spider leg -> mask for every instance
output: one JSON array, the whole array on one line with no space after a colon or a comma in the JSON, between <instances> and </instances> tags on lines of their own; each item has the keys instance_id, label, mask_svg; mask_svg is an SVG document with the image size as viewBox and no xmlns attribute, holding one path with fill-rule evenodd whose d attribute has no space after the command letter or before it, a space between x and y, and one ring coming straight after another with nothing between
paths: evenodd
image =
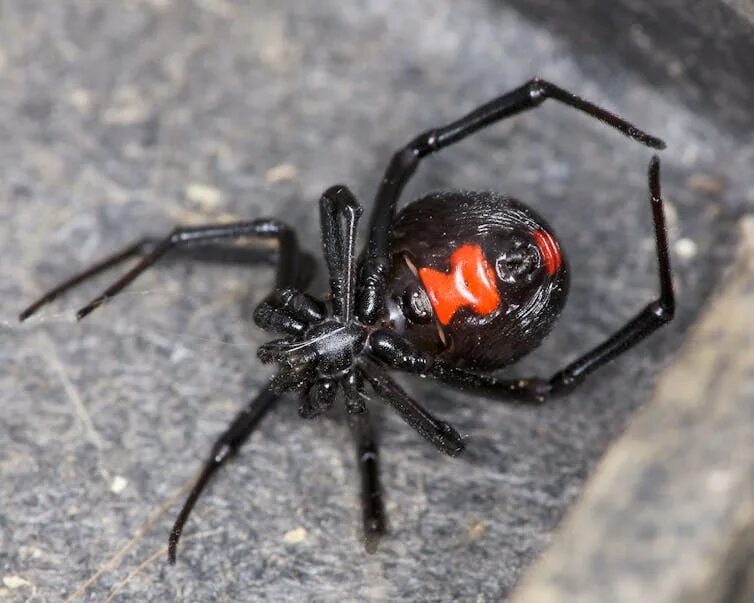
<instances>
[{"instance_id":1,"label":"spider leg","mask_svg":"<svg viewBox=\"0 0 754 603\"><path fill-rule=\"evenodd\" d=\"M390 228L395 216L397 202L404 187L416 170L422 158L461 140L487 126L524 111L538 107L548 98L556 100L588 115L618 130L627 136L649 147L660 149L666 147L663 141L644 132L620 117L545 80L533 79L522 86L475 109L463 117L444 126L426 131L395 153L388 166L377 192L369 228L369 239L366 256L360 276L359 298L357 302L357 313L361 320L373 325L380 315L390 266Z\"/></svg>"},{"instance_id":2,"label":"spider leg","mask_svg":"<svg viewBox=\"0 0 754 603\"><path fill-rule=\"evenodd\" d=\"M633 318L601 344L589 351L557 373L548 382L550 393L554 394L567 391L582 382L587 375L632 347L671 320L675 313L675 297L672 279L670 256L660 183L660 159L655 155L650 161L648 175L650 204L652 212L660 289L658 298L651 302Z\"/></svg>"},{"instance_id":3,"label":"spider leg","mask_svg":"<svg viewBox=\"0 0 754 603\"><path fill-rule=\"evenodd\" d=\"M348 424L354 439L361 481L361 499L363 514L363 527L365 538L365 547L368 553L375 553L380 537L386 532L386 525L381 486L379 479L379 459L377 442L372 425L370 424L368 412L365 408L364 412L348 414Z\"/></svg>"},{"instance_id":4,"label":"spider leg","mask_svg":"<svg viewBox=\"0 0 754 603\"><path fill-rule=\"evenodd\" d=\"M242 247L231 245L208 244L193 248L174 248L170 255L201 262L222 264L257 265L276 265L278 258L278 249L267 247ZM151 252L160 241L155 238L143 238L99 262L84 271L61 283L39 298L19 315L19 320L23 322L45 305L53 301L67 291L84 282L133 257L143 256ZM306 278L307 282L316 268L314 258L307 253L301 252L300 261L302 273L310 275Z\"/></svg>"},{"instance_id":5,"label":"spider leg","mask_svg":"<svg viewBox=\"0 0 754 603\"><path fill-rule=\"evenodd\" d=\"M390 405L401 417L406 423L441 451L451 456L458 456L464 450L464 442L459 433L449 424L436 418L428 411L410 397L390 378L385 370L375 362L364 359L364 373L376 394Z\"/></svg>"},{"instance_id":6,"label":"spider leg","mask_svg":"<svg viewBox=\"0 0 754 603\"><path fill-rule=\"evenodd\" d=\"M673 318L675 305L666 228L660 186L660 161L655 155L649 165L649 195L653 218L660 287L659 296L602 343L586 353L549 378L502 379L457 368L440 359L418 350L409 342L391 331L381 330L374 332L370 339L370 349L377 358L392 368L430 377L461 389L468 389L489 397L526 403L540 403L549 397L568 392L583 382L587 376L598 368L634 346Z\"/></svg>"},{"instance_id":7,"label":"spider leg","mask_svg":"<svg viewBox=\"0 0 754 603\"><path fill-rule=\"evenodd\" d=\"M20 314L19 319L23 321L45 304L67 290L131 257L141 255L142 259L109 288L87 305L78 311L77 318L81 319L118 293L168 252L176 248L183 248L215 242L222 239L235 239L243 237L275 238L278 243L277 287L285 287L293 283L299 271L302 255L299 251L295 235L291 228L279 221L270 219L228 224L177 228L162 240L143 239L98 263L81 273L69 279L42 296Z\"/></svg>"},{"instance_id":8,"label":"spider leg","mask_svg":"<svg viewBox=\"0 0 754 603\"><path fill-rule=\"evenodd\" d=\"M311 419L316 417L330 409L334 403L337 390L337 381L329 379L319 379L311 386L305 396L302 396L301 402L298 409L299 416L305 419Z\"/></svg>"},{"instance_id":9,"label":"spider leg","mask_svg":"<svg viewBox=\"0 0 754 603\"><path fill-rule=\"evenodd\" d=\"M514 379L502 379L486 374L480 374L460 368L417 348L410 342L394 332L382 329L374 332L370 339L370 348L372 355L385 364L388 368L435 379L464 391L469 391L491 398L519 404L541 403L544 396L552 394L548 381L540 378Z\"/></svg>"},{"instance_id":10,"label":"spider leg","mask_svg":"<svg viewBox=\"0 0 754 603\"><path fill-rule=\"evenodd\" d=\"M235 418L229 427L214 444L210 456L187 498L176 520L169 536L168 551L169 563L175 563L177 544L185 524L196 502L212 476L229 457L249 438L261 419L286 390L299 384L301 380L291 376L291 371L283 371L271 379L263 390ZM278 266L277 281L279 288L275 290L267 297L266 301L303 320L308 318L315 319L324 313L324 309L318 301L295 291L291 286L306 286L311 277L311 270L300 270L295 257L291 258L291 254L299 254L294 234L289 230L292 239L286 247L284 239L279 241L281 261Z\"/></svg>"},{"instance_id":11,"label":"spider leg","mask_svg":"<svg viewBox=\"0 0 754 603\"><path fill-rule=\"evenodd\" d=\"M169 563L174 564L176 559L176 548L185 524L191 512L210 479L219 468L233 455L250 436L266 413L279 398L280 394L274 393L268 386L255 398L236 416L231 424L215 443L199 477L194 484L177 517L169 536L168 551Z\"/></svg>"},{"instance_id":12,"label":"spider leg","mask_svg":"<svg viewBox=\"0 0 754 603\"><path fill-rule=\"evenodd\" d=\"M92 278L132 257L143 256L152 252L157 245L159 241L153 238L142 238L121 250L109 256L85 270L66 280L44 294L20 313L19 320L23 321L38 311L41 307L54 300L60 295L81 283Z\"/></svg>"},{"instance_id":13,"label":"spider leg","mask_svg":"<svg viewBox=\"0 0 754 603\"><path fill-rule=\"evenodd\" d=\"M343 322L349 322L353 314L355 283L355 275L357 226L362 210L352 193L343 185L337 185L327 189L320 200L320 219L324 254L329 273L334 315Z\"/></svg>"},{"instance_id":14,"label":"spider leg","mask_svg":"<svg viewBox=\"0 0 754 603\"><path fill-rule=\"evenodd\" d=\"M276 289L259 304L254 312L254 321L261 329L294 335L301 335L310 324L324 319L326 315L326 307L321 301L294 288Z\"/></svg>"}]
</instances>

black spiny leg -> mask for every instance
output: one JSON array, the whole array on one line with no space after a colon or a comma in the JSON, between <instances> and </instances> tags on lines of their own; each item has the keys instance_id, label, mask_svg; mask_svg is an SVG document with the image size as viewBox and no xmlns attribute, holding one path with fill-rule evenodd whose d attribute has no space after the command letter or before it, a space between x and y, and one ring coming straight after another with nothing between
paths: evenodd
<instances>
[{"instance_id":1,"label":"black spiny leg","mask_svg":"<svg viewBox=\"0 0 754 603\"><path fill-rule=\"evenodd\" d=\"M381 312L390 265L391 225L395 216L397 202L404 187L417 169L421 159L463 139L489 125L530 109L536 108L548 98L556 100L601 121L643 144L656 149L665 149L665 142L646 133L620 117L545 80L533 79L522 86L479 107L463 117L444 126L424 132L395 154L389 164L377 192L369 229L369 240L365 260L360 277L357 313L360 319L367 324L374 324Z\"/></svg>"},{"instance_id":2,"label":"black spiny leg","mask_svg":"<svg viewBox=\"0 0 754 603\"><path fill-rule=\"evenodd\" d=\"M376 552L380 537L386 532L386 524L379 475L379 467L378 448L373 428L370 424L368 413L365 409L362 413L352 413L348 415L348 423L354 439L361 481L361 501L363 512L363 526L365 538L365 547L368 553Z\"/></svg>"},{"instance_id":3,"label":"black spiny leg","mask_svg":"<svg viewBox=\"0 0 754 603\"><path fill-rule=\"evenodd\" d=\"M649 180L650 198L654 227L660 287L660 295L600 345L589 351L550 378L502 379L466 371L418 350L409 342L392 332L384 330L376 331L371 338L371 352L389 367L408 372L428 376L461 389L474 391L488 397L526 403L540 403L549 397L568 392L583 382L586 376L634 346L673 318L675 305L666 228L660 186L660 160L655 156L649 164Z\"/></svg>"},{"instance_id":4,"label":"black spiny leg","mask_svg":"<svg viewBox=\"0 0 754 603\"><path fill-rule=\"evenodd\" d=\"M131 258L148 255L155 249L159 241L152 238L144 238L109 256L85 270L61 283L44 294L20 313L19 320L23 321L37 312L40 308L56 299L60 295L80 284Z\"/></svg>"},{"instance_id":5,"label":"black spiny leg","mask_svg":"<svg viewBox=\"0 0 754 603\"><path fill-rule=\"evenodd\" d=\"M143 256L140 261L100 295L77 312L77 318L81 319L121 291L141 274L170 251L176 248L183 248L214 243L219 240L247 237L273 238L278 241L278 256L277 287L287 287L298 273L302 257L299 251L294 232L282 222L272 219L263 219L254 221L176 229L162 240L152 239L143 239L98 263L92 267L64 282L42 296L21 313L19 317L22 321L29 317L41 307L69 289L132 257Z\"/></svg>"},{"instance_id":6,"label":"black spiny leg","mask_svg":"<svg viewBox=\"0 0 754 603\"><path fill-rule=\"evenodd\" d=\"M273 393L268 386L239 413L226 431L218 438L202 471L180 511L169 536L168 557L170 563L174 564L176 560L176 549L184 526L195 504L212 476L241 446L249 437L265 414L279 398L279 394Z\"/></svg>"},{"instance_id":7,"label":"black spiny leg","mask_svg":"<svg viewBox=\"0 0 754 603\"><path fill-rule=\"evenodd\" d=\"M301 335L310 324L324 319L326 315L326 308L323 302L292 287L276 289L261 302L254 311L254 321L261 329L292 335Z\"/></svg>"},{"instance_id":8,"label":"black spiny leg","mask_svg":"<svg viewBox=\"0 0 754 603\"><path fill-rule=\"evenodd\" d=\"M375 393L392 407L407 424L442 452L451 456L458 456L464 449L464 442L459 433L448 423L438 419L409 396L391 379L383 368L373 361L365 359L364 364L364 373Z\"/></svg>"},{"instance_id":9,"label":"black spiny leg","mask_svg":"<svg viewBox=\"0 0 754 603\"><path fill-rule=\"evenodd\" d=\"M295 234L287 226L272 220L261 220L248 224L257 224L262 232L256 232L257 236L273 236L277 238L279 249L276 281L277 287L263 303L267 308L265 320L278 321L295 331L295 324L304 325L321 317L325 310L318 301L297 291L294 287L306 286L312 275L302 270ZM236 417L228 429L222 434L213 447L210 456L179 513L169 536L168 557L170 563L174 565L176 558L176 548L184 526L193 508L212 475L238 450L254 431L262 418L280 397L281 393L274 386L280 375L270 381L257 397L252 400Z\"/></svg>"}]
</instances>

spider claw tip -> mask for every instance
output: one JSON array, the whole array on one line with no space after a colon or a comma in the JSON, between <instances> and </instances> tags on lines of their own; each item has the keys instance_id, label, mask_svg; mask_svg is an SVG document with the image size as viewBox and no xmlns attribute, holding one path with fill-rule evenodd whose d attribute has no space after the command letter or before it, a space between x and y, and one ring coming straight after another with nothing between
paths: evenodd
<instances>
[{"instance_id":1,"label":"spider claw tip","mask_svg":"<svg viewBox=\"0 0 754 603\"><path fill-rule=\"evenodd\" d=\"M76 320L79 321L81 320L91 313L97 306L91 304L77 311L76 316Z\"/></svg>"},{"instance_id":2,"label":"spider claw tip","mask_svg":"<svg viewBox=\"0 0 754 603\"><path fill-rule=\"evenodd\" d=\"M171 566L176 564L176 559L177 539L173 539L172 534L168 544L168 550L167 554L168 558L168 562Z\"/></svg>"}]
</instances>

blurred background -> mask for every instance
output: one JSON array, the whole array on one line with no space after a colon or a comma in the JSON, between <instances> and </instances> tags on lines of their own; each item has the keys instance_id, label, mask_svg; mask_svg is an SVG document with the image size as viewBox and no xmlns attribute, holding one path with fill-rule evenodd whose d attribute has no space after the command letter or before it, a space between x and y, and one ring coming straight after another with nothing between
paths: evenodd
<instances>
[{"instance_id":1,"label":"blurred background","mask_svg":"<svg viewBox=\"0 0 754 603\"><path fill-rule=\"evenodd\" d=\"M559 522L604 454L651 394L711 296L724 289L742 216L754 202L751 98L754 91L754 7L744 0L621 0L609 4L585 0L562 4L544 0L449 2L370 0L352 6L337 2L193 0L68 1L0 0L0 599L13 601L110 600L500 601L510 595L522 574L548 546ZM176 567L167 566L163 549L184 489L221 431L270 373L256 361L255 348L265 339L248 317L272 284L272 271L171 261L144 275L126 293L77 325L73 313L108 281L107 277L70 294L21 326L15 320L20 309L56 282L141 235L167 233L173 226L278 215L297 228L304 246L318 252L317 200L326 186L344 181L368 209L390 154L417 133L453 119L538 75L628 118L668 143L662 163L679 306L676 321L597 374L569 397L539 409L515 409L410 379L400 380L412 394L469 438L464 456L445 459L389 412L378 409L389 532L373 556L362 550L356 466L348 432L338 414L311 423L298 419L295 399L282 402L200 501L187 527ZM508 374L551 373L609 334L657 294L657 276L645 177L650 151L566 107L553 103L495 126L423 163L404 199L439 189L497 190L527 202L554 225L569 255L573 275L570 303L547 343ZM704 556L712 569L731 564L743 585L752 571L724 542ZM644 534L627 548L650 559L657 543ZM754 481L748 453L721 462L740 462L743 489ZM693 552L695 530L709 515L699 506L687 548ZM661 556L670 565L682 563L682 553L672 548ZM659 481L687 478L682 471L666 470ZM739 498L750 490L732 489L716 496ZM726 600L747 601L745 587ZM573 579L588 588L595 576ZM704 459L687 471L704 471Z\"/></svg>"}]
</instances>

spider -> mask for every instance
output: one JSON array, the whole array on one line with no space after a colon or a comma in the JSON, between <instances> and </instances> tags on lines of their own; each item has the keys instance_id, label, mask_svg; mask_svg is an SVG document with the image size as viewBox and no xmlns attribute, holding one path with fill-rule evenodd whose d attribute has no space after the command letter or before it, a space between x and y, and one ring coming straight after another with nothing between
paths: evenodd
<instances>
[{"instance_id":1,"label":"spider","mask_svg":"<svg viewBox=\"0 0 754 603\"><path fill-rule=\"evenodd\" d=\"M464 439L450 424L438 418L412 398L391 378L388 371L403 371L508 403L537 405L574 389L591 373L627 350L673 318L675 305L657 155L650 160L648 180L659 274L659 296L608 338L548 378L503 379L488 373L514 362L540 344L563 309L568 292L569 270L563 249L551 227L539 215L518 200L493 192L436 192L415 201L396 214L400 193L425 157L463 139L489 125L553 99L601 121L650 148L664 149L664 142L590 102L547 81L535 78L446 125L425 131L394 153L377 191L364 251L357 257L357 228L362 209L346 185L336 185L325 191L319 202L322 246L331 290L326 302L305 292L313 277L312 257L299 248L294 230L279 219L266 219L187 228L179 227L162 239L144 238L51 289L19 315L23 321L60 294L131 257L141 258L129 271L76 314L80 320L117 294L168 252L242 238L271 239L277 243L276 288L254 309L254 321L262 329L282 335L257 349L260 361L279 365L275 376L243 409L216 442L169 535L168 560L175 564L177 545L185 523L210 478L253 433L262 418L287 390L300 394L300 417L313 418L331 409L340 390L354 438L361 480L364 540L367 552L373 552L386 527L379 476L377 439L369 421L367 403L370 397L385 402L412 428L444 454L457 457L464 449Z\"/></svg>"}]
</instances>

